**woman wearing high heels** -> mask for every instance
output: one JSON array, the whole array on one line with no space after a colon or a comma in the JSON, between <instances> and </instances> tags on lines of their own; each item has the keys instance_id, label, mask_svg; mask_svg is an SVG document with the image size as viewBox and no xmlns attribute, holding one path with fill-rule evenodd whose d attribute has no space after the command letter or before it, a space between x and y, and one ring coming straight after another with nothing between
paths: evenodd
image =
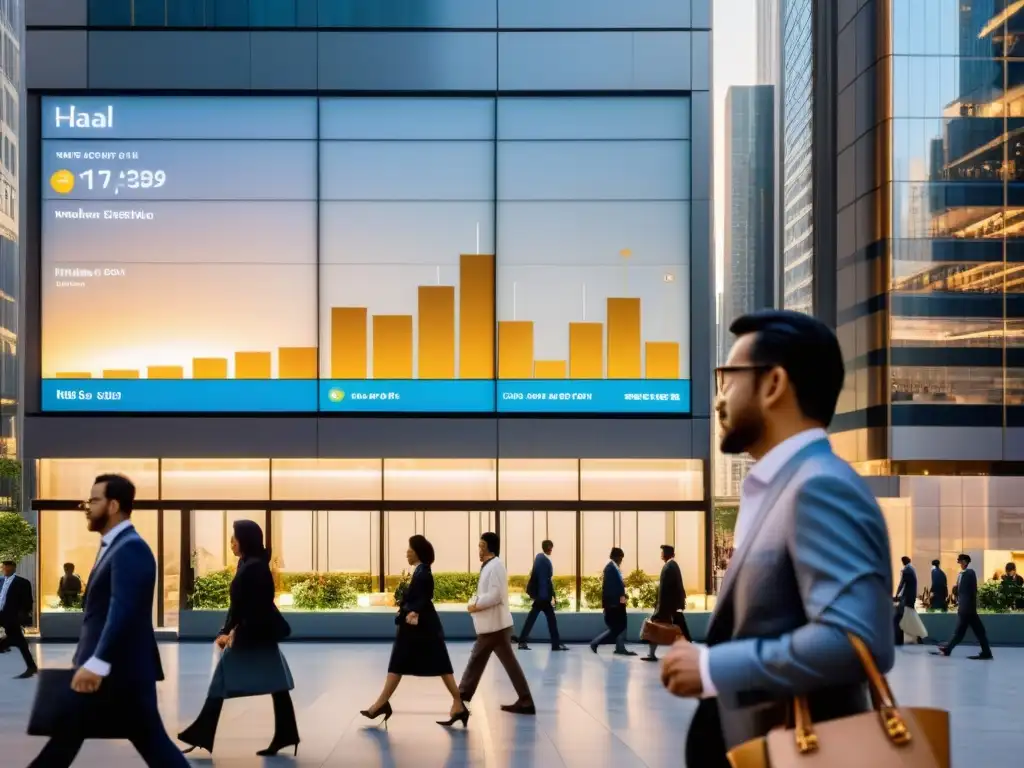
<instances>
[{"instance_id":1,"label":"woman wearing high heels","mask_svg":"<svg viewBox=\"0 0 1024 768\"><path fill-rule=\"evenodd\" d=\"M300 740L293 706L289 693L294 685L288 666L277 644L290 634L290 628L274 603L275 587L269 564L269 552L264 545L263 533L257 522L240 520L233 523L232 551L239 559L237 570L230 587L230 604L226 622L215 642L223 652L213 676L205 703L197 719L177 737L189 746L186 753L198 747L212 752L219 718L225 699L270 694L273 701L275 732L269 748L257 752L257 756L273 756L282 749L294 746L295 754Z\"/></svg>"},{"instance_id":2,"label":"woman wearing high heels","mask_svg":"<svg viewBox=\"0 0 1024 768\"><path fill-rule=\"evenodd\" d=\"M414 535L409 541L407 560L414 569L409 585L401 601L396 622L398 627L384 686L378 698L370 708L360 712L364 717L375 719L383 715L384 724L394 714L389 701L404 675L422 677L441 677L453 700L448 720L436 722L447 727L459 722L466 728L470 713L462 701L445 644L442 624L433 604L434 584L431 568L435 558L433 546L423 535Z\"/></svg>"}]
</instances>

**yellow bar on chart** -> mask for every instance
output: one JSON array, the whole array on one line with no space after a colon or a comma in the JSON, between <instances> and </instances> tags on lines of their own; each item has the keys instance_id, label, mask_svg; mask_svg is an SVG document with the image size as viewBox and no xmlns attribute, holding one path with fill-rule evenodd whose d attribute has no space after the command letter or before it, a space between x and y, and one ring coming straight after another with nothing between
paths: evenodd
<instances>
[{"instance_id":1,"label":"yellow bar on chart","mask_svg":"<svg viewBox=\"0 0 1024 768\"><path fill-rule=\"evenodd\" d=\"M278 379L317 379L318 375L317 355L318 351L316 347L280 347L278 351Z\"/></svg>"},{"instance_id":2,"label":"yellow bar on chart","mask_svg":"<svg viewBox=\"0 0 1024 768\"><path fill-rule=\"evenodd\" d=\"M184 379L184 371L182 366L149 366L147 369L147 379Z\"/></svg>"},{"instance_id":3,"label":"yellow bar on chart","mask_svg":"<svg viewBox=\"0 0 1024 768\"><path fill-rule=\"evenodd\" d=\"M139 379L140 375L138 370L114 369L103 369L103 379Z\"/></svg>"},{"instance_id":4,"label":"yellow bar on chart","mask_svg":"<svg viewBox=\"0 0 1024 768\"><path fill-rule=\"evenodd\" d=\"M500 321L498 325L499 379L533 379L534 325L532 321Z\"/></svg>"},{"instance_id":5,"label":"yellow bar on chart","mask_svg":"<svg viewBox=\"0 0 1024 768\"><path fill-rule=\"evenodd\" d=\"M680 368L680 353L679 344L675 342L645 342L645 378L650 379L678 379Z\"/></svg>"},{"instance_id":6,"label":"yellow bar on chart","mask_svg":"<svg viewBox=\"0 0 1024 768\"><path fill-rule=\"evenodd\" d=\"M272 354L268 352L236 352L234 356L234 379L272 379Z\"/></svg>"},{"instance_id":7,"label":"yellow bar on chart","mask_svg":"<svg viewBox=\"0 0 1024 768\"><path fill-rule=\"evenodd\" d=\"M413 379L413 319L411 315L374 315L372 324L373 340L373 379Z\"/></svg>"},{"instance_id":8,"label":"yellow bar on chart","mask_svg":"<svg viewBox=\"0 0 1024 768\"><path fill-rule=\"evenodd\" d=\"M227 358L193 358L192 367L192 379L227 379L228 362Z\"/></svg>"},{"instance_id":9,"label":"yellow bar on chart","mask_svg":"<svg viewBox=\"0 0 1024 768\"><path fill-rule=\"evenodd\" d=\"M573 379L603 379L603 341L604 327L602 323L586 322L571 322L569 328L569 376Z\"/></svg>"},{"instance_id":10,"label":"yellow bar on chart","mask_svg":"<svg viewBox=\"0 0 1024 768\"><path fill-rule=\"evenodd\" d=\"M330 377L336 379L367 379L368 356L367 352L368 342L367 309L363 307L331 307L331 360Z\"/></svg>"},{"instance_id":11,"label":"yellow bar on chart","mask_svg":"<svg viewBox=\"0 0 1024 768\"><path fill-rule=\"evenodd\" d=\"M453 286L418 286L418 378L423 379L455 379L455 290Z\"/></svg>"},{"instance_id":12,"label":"yellow bar on chart","mask_svg":"<svg viewBox=\"0 0 1024 768\"><path fill-rule=\"evenodd\" d=\"M57 372L54 378L61 379L92 379L92 374L87 372Z\"/></svg>"},{"instance_id":13,"label":"yellow bar on chart","mask_svg":"<svg viewBox=\"0 0 1024 768\"><path fill-rule=\"evenodd\" d=\"M641 379L641 315L640 298L607 298L607 344L608 366L607 379Z\"/></svg>"},{"instance_id":14,"label":"yellow bar on chart","mask_svg":"<svg viewBox=\"0 0 1024 768\"><path fill-rule=\"evenodd\" d=\"M460 256L459 303L459 379L492 379L494 375L495 271L495 255L465 254Z\"/></svg>"}]
</instances>

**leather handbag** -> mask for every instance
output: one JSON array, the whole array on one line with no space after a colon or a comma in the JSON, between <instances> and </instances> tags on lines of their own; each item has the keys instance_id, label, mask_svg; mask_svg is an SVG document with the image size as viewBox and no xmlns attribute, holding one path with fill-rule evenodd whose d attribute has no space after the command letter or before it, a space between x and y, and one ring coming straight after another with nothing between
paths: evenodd
<instances>
[{"instance_id":1,"label":"leather handbag","mask_svg":"<svg viewBox=\"0 0 1024 768\"><path fill-rule=\"evenodd\" d=\"M682 636L682 632L680 628L674 624L670 623L657 622L650 619L645 619L642 626L640 636L641 641L658 645L671 645Z\"/></svg>"},{"instance_id":2,"label":"leather handbag","mask_svg":"<svg viewBox=\"0 0 1024 768\"><path fill-rule=\"evenodd\" d=\"M794 702L794 728L775 728L765 736L744 743L728 752L727 757L732 768L856 768L950 768L950 742L949 713L939 709L897 706L888 683L875 664L870 652L859 637L848 635L868 678L873 707L872 711L815 724L811 722L809 705L806 696L796 696Z\"/></svg>"}]
</instances>

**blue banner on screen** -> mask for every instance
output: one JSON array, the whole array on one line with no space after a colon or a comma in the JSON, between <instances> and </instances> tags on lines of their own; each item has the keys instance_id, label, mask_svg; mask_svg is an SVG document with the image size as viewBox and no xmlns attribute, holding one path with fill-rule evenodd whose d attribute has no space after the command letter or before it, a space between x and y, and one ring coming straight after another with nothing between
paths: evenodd
<instances>
[{"instance_id":1,"label":"blue banner on screen","mask_svg":"<svg viewBox=\"0 0 1024 768\"><path fill-rule=\"evenodd\" d=\"M432 412L437 413L470 412L486 412L494 410L494 381L463 381L381 380L365 379L361 380L324 380L320 382L320 410L352 413L369 412L393 413L400 412Z\"/></svg>"},{"instance_id":2,"label":"blue banner on screen","mask_svg":"<svg viewBox=\"0 0 1024 768\"><path fill-rule=\"evenodd\" d=\"M308 410L311 402L315 403L316 381L249 380L126 380L62 379L58 380L44 380L42 396L43 409L50 411L104 411L132 413L177 411L182 412L290 412Z\"/></svg>"},{"instance_id":3,"label":"blue banner on screen","mask_svg":"<svg viewBox=\"0 0 1024 768\"><path fill-rule=\"evenodd\" d=\"M673 414L686 414L690 412L690 382L686 380L641 380L637 381L597 380L503 380L498 382L498 410L502 412L601 413Z\"/></svg>"}]
</instances>

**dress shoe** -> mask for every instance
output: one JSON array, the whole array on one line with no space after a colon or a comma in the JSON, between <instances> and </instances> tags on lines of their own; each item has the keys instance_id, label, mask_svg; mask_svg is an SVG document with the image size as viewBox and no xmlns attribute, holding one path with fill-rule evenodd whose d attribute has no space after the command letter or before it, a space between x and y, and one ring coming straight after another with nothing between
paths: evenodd
<instances>
[{"instance_id":1,"label":"dress shoe","mask_svg":"<svg viewBox=\"0 0 1024 768\"><path fill-rule=\"evenodd\" d=\"M26 669L23 673L15 677L14 679L28 679L33 677L37 674L38 670L37 668L29 668L31 669Z\"/></svg>"},{"instance_id":2,"label":"dress shoe","mask_svg":"<svg viewBox=\"0 0 1024 768\"><path fill-rule=\"evenodd\" d=\"M642 657L641 656L641 660L648 662L654 662L658 661L658 657L649 654Z\"/></svg>"},{"instance_id":3,"label":"dress shoe","mask_svg":"<svg viewBox=\"0 0 1024 768\"><path fill-rule=\"evenodd\" d=\"M630 657L639 655L637 653L629 650L616 650L612 655L630 656Z\"/></svg>"},{"instance_id":4,"label":"dress shoe","mask_svg":"<svg viewBox=\"0 0 1024 768\"><path fill-rule=\"evenodd\" d=\"M294 743L284 744L277 744L273 743L265 749L261 750L256 753L257 756L276 756L280 750L290 747L294 747L293 756L297 756L298 742Z\"/></svg>"},{"instance_id":5,"label":"dress shoe","mask_svg":"<svg viewBox=\"0 0 1024 768\"><path fill-rule=\"evenodd\" d=\"M531 715L536 715L536 709L534 703L522 703L518 702L514 704L501 706L502 711L514 714Z\"/></svg>"},{"instance_id":6,"label":"dress shoe","mask_svg":"<svg viewBox=\"0 0 1024 768\"><path fill-rule=\"evenodd\" d=\"M393 711L390 702L386 702L376 710L361 710L360 714L369 719L374 720L383 715L383 719L382 723L387 727L387 722L393 714Z\"/></svg>"},{"instance_id":7,"label":"dress shoe","mask_svg":"<svg viewBox=\"0 0 1024 768\"><path fill-rule=\"evenodd\" d=\"M566 651L570 650L568 647L563 644L558 644L560 645L554 646L552 647L552 651Z\"/></svg>"},{"instance_id":8,"label":"dress shoe","mask_svg":"<svg viewBox=\"0 0 1024 768\"><path fill-rule=\"evenodd\" d=\"M595 644L590 644L590 649L591 649L593 653L597 654L598 652L598 646Z\"/></svg>"},{"instance_id":9,"label":"dress shoe","mask_svg":"<svg viewBox=\"0 0 1024 768\"><path fill-rule=\"evenodd\" d=\"M525 642L519 642L518 645L518 650L531 650L527 643Z\"/></svg>"},{"instance_id":10,"label":"dress shoe","mask_svg":"<svg viewBox=\"0 0 1024 768\"><path fill-rule=\"evenodd\" d=\"M993 660L994 656L990 653L988 654L981 654L969 656L968 659L973 660Z\"/></svg>"},{"instance_id":11,"label":"dress shoe","mask_svg":"<svg viewBox=\"0 0 1024 768\"><path fill-rule=\"evenodd\" d=\"M447 727L452 727L456 722L461 722L464 728L468 727L468 720L470 716L469 710L464 705L462 710L450 716L449 720L443 721L436 721L437 724Z\"/></svg>"}]
</instances>

